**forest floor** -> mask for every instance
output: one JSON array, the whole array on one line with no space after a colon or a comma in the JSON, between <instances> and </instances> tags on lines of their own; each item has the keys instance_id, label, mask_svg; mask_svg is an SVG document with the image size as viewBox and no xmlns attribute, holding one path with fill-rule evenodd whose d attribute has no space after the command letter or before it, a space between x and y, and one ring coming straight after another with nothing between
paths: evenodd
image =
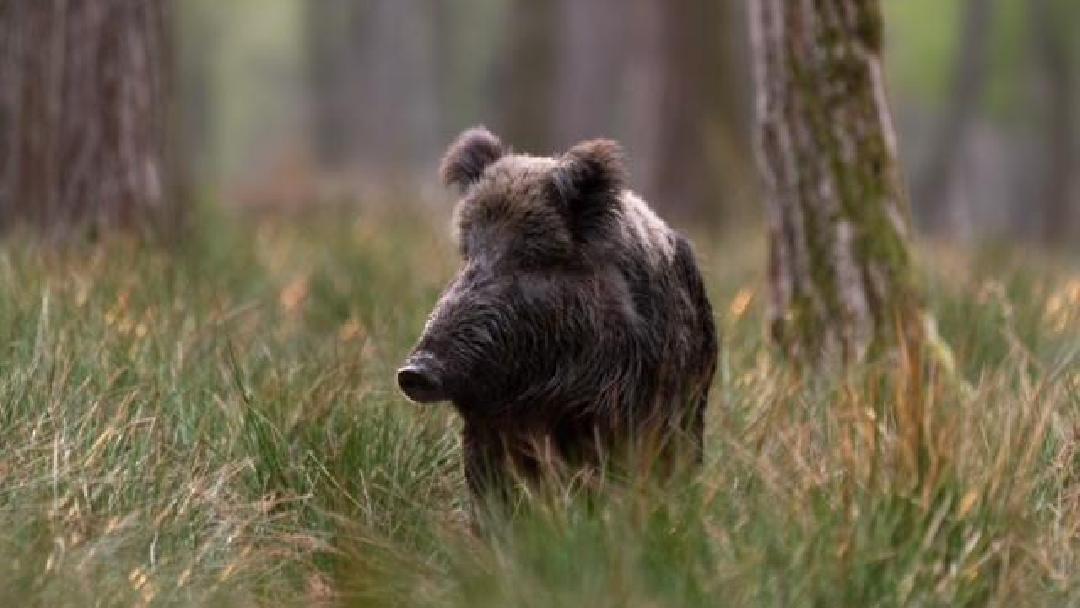
<instances>
[{"instance_id":1,"label":"forest floor","mask_svg":"<svg viewBox=\"0 0 1080 608\"><path fill-rule=\"evenodd\" d=\"M458 262L445 231L410 216L330 214L320 218L215 218L179 251L167 252L120 242L50 252L16 239L0 248L0 556L0 606L164 605L551 606L1059 606L1080 604L1080 273L1075 265L999 247L971 251L921 247L930 304L957 360L956 374L943 373L911 357L873 363L832 378L799 377L777 360L763 339L760 240L694 236L724 339L708 417L706 464L692 482L665 488L614 486L589 505L571 492L537 497L510 516L474 526L461 470L458 422L448 407L415 406L397 393L392 374L414 341L431 306Z\"/></svg>"}]
</instances>

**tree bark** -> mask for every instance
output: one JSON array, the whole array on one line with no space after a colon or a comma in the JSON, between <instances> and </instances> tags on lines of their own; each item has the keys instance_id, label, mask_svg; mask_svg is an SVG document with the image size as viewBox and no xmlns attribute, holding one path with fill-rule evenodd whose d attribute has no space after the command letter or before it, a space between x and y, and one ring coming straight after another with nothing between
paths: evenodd
<instances>
[{"instance_id":1,"label":"tree bark","mask_svg":"<svg viewBox=\"0 0 1080 608\"><path fill-rule=\"evenodd\" d=\"M901 178L895 134L886 100L881 54L883 33L882 17L878 0L823 0L812 2L781 0L753 0L750 10L757 82L760 162L763 173L769 223L769 331L782 350L796 360L813 364L855 362L898 340L898 329L906 340L921 336L921 309L912 273L908 242L909 208Z\"/></svg>"},{"instance_id":2,"label":"tree bark","mask_svg":"<svg viewBox=\"0 0 1080 608\"><path fill-rule=\"evenodd\" d=\"M84 228L94 231L111 230L171 229L177 226L180 208L173 193L172 152L168 147L171 106L171 3L166 0L113 0L109 2L9 0L0 4L0 154L0 222L5 229L17 224L31 224L58 238Z\"/></svg>"}]
</instances>

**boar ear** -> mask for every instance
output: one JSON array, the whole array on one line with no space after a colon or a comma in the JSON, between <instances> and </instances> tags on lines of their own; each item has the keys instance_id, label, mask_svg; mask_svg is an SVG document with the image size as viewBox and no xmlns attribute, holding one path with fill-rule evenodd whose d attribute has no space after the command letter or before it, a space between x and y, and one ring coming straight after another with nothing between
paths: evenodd
<instances>
[{"instance_id":1,"label":"boar ear","mask_svg":"<svg viewBox=\"0 0 1080 608\"><path fill-rule=\"evenodd\" d=\"M572 226L579 232L585 231L606 215L626 184L627 174L622 148L617 142L605 139L598 139L583 142L576 145L563 156L553 178L554 187L569 214Z\"/></svg>"},{"instance_id":2,"label":"boar ear","mask_svg":"<svg viewBox=\"0 0 1080 608\"><path fill-rule=\"evenodd\" d=\"M505 153L501 141L484 127L474 127L463 132L449 148L443 158L440 168L441 179L447 186L455 186L463 190L479 179L485 168L502 157Z\"/></svg>"},{"instance_id":3,"label":"boar ear","mask_svg":"<svg viewBox=\"0 0 1080 608\"><path fill-rule=\"evenodd\" d=\"M573 207L599 197L610 195L616 196L623 189L627 179L623 152L621 146L615 141L604 139L599 139L582 142L576 145L563 156L554 178L556 188L562 198Z\"/></svg>"}]
</instances>

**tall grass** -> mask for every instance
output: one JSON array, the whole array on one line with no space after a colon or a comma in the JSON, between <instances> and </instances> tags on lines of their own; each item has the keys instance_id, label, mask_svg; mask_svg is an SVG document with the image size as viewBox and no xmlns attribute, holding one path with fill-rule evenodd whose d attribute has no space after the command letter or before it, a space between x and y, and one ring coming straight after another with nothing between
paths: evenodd
<instances>
[{"instance_id":1,"label":"tall grass","mask_svg":"<svg viewBox=\"0 0 1080 608\"><path fill-rule=\"evenodd\" d=\"M706 464L692 482L664 487L621 485L587 501L567 491L537 497L508 516L474 522L459 465L458 423L447 408L409 405L392 387L392 374L456 263L453 248L436 225L405 215L351 217L339 214L299 222L281 219L215 221L180 252L162 252L119 241L50 253L29 242L10 241L0 249L0 561L0 605L717 606L903 606L1064 605L1080 603L1079 550L1080 507L1080 279L1058 260L1011 261L998 252L935 251L927 282L942 334L955 348L960 376L942 374L910 352L833 377L801 377L775 360L762 338L756 242L697 239L724 339L709 417Z\"/></svg>"}]
</instances>

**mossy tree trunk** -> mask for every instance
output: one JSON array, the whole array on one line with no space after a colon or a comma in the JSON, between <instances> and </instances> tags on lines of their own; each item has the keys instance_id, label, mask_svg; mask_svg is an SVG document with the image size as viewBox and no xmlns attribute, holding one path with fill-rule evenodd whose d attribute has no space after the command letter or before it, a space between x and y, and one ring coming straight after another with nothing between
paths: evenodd
<instances>
[{"instance_id":1,"label":"mossy tree trunk","mask_svg":"<svg viewBox=\"0 0 1080 608\"><path fill-rule=\"evenodd\" d=\"M752 0L751 17L757 83L760 163L763 172L769 223L770 332L778 344L791 357L810 364L857 361L896 342L898 329L908 339L920 336L921 312L913 277L908 243L909 211L900 171L895 136L886 99L882 62L882 17L878 0L816 0L812 2L781 0Z\"/></svg>"}]
</instances>

